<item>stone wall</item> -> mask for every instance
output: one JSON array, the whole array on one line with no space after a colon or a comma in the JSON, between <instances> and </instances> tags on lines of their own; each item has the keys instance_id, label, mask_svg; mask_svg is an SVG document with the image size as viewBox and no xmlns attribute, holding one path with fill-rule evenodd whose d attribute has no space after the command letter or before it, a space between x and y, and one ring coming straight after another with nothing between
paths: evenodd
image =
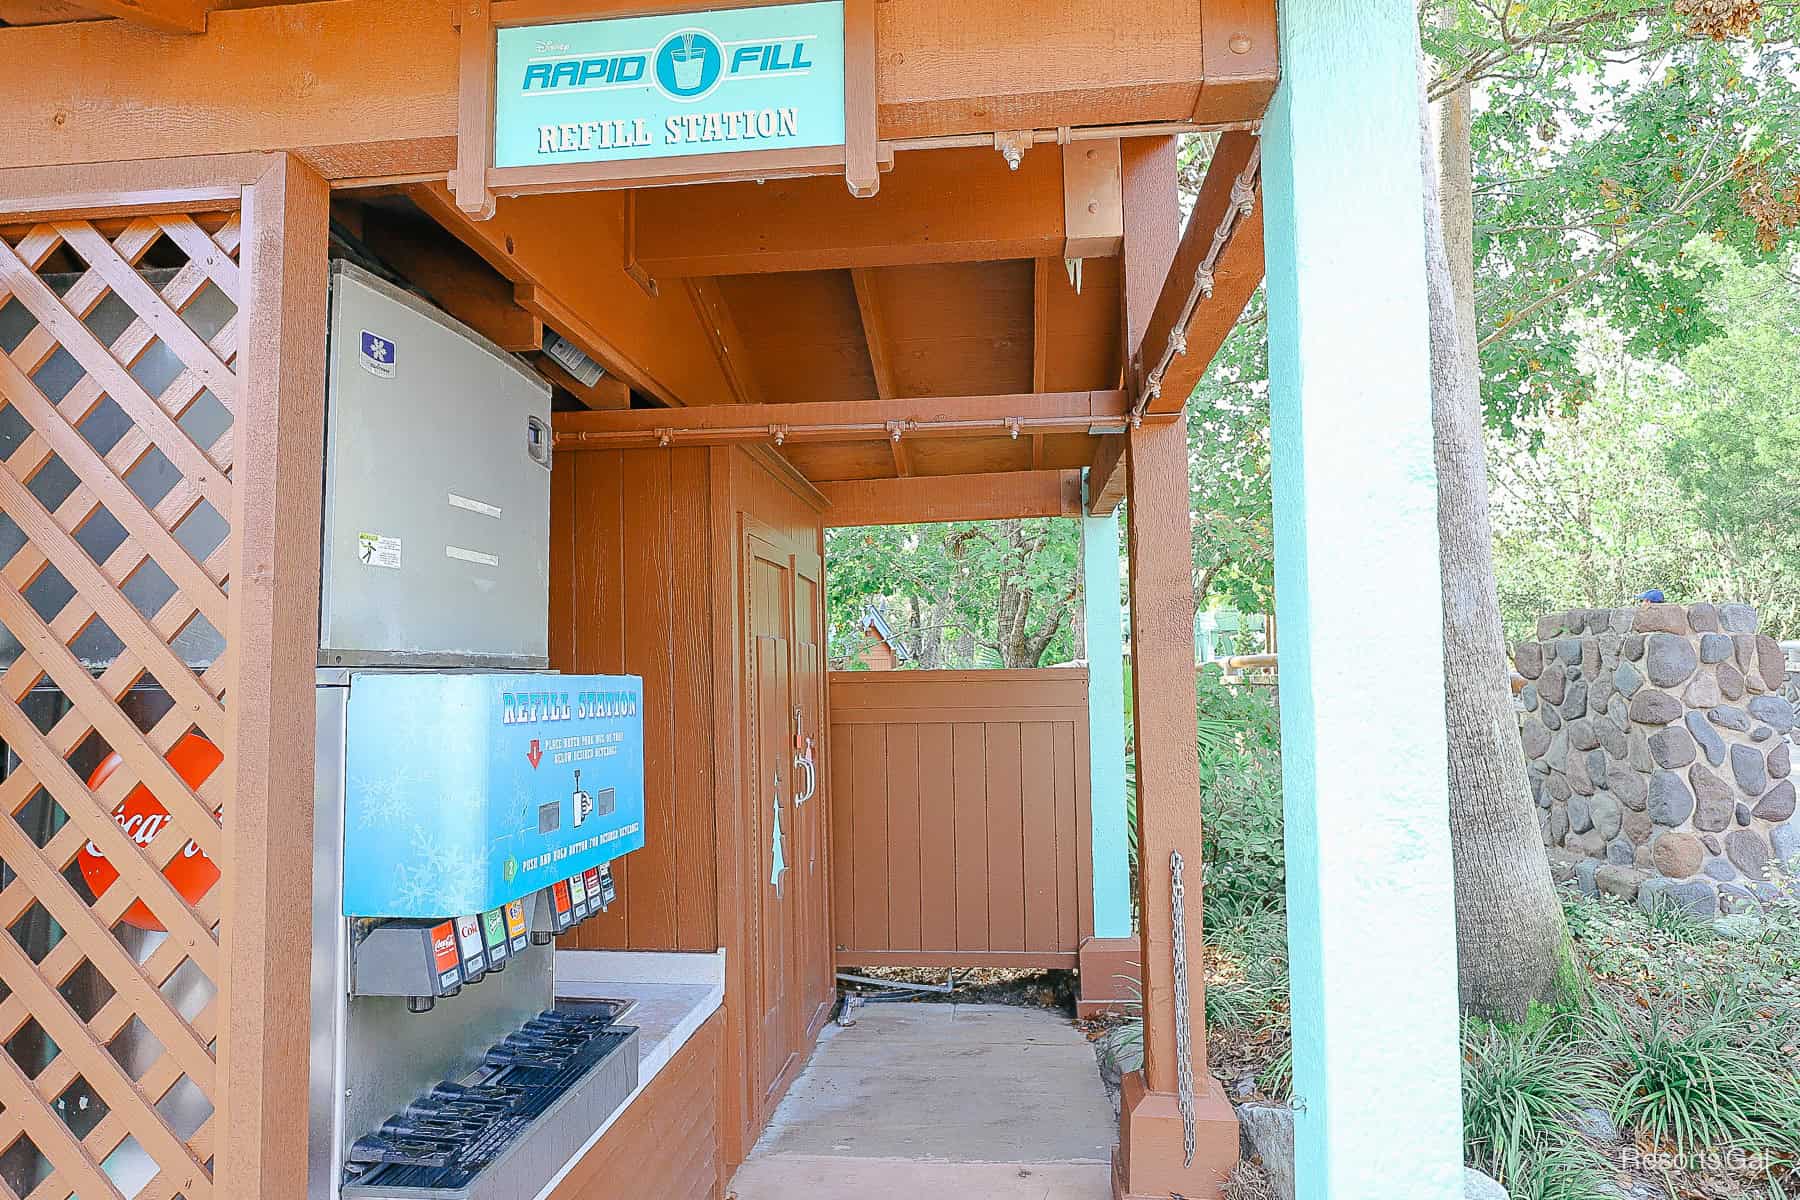
<instances>
[{"instance_id":1,"label":"stone wall","mask_svg":"<svg viewBox=\"0 0 1800 1200\"><path fill-rule=\"evenodd\" d=\"M1537 638L1514 647L1515 668L1528 681L1522 691L1522 741L1545 844L1630 872L1646 872L1640 903L1665 896L1704 916L1733 911L1771 893L1764 872L1770 859L1800 856L1800 832L1790 761L1800 737L1792 704L1777 693L1786 676L1782 651L1773 639L1757 633L1758 614L1747 604L1648 604L1630 608L1561 612L1539 619Z\"/></svg>"}]
</instances>

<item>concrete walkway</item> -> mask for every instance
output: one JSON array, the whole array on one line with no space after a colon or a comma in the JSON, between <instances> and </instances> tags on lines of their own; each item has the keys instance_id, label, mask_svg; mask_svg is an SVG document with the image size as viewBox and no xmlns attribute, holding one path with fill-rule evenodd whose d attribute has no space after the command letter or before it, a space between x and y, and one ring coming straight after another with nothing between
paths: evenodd
<instances>
[{"instance_id":1,"label":"concrete walkway","mask_svg":"<svg viewBox=\"0 0 1800 1200\"><path fill-rule=\"evenodd\" d=\"M811 1061L731 1184L737 1200L918 1200L922 1196L976 1196L998 1200L1106 1200L1110 1195L1108 1161L1117 1134L1112 1110L1097 1072L1092 1047L1063 1015L1039 1010L985 1005L879 1004L859 1008L853 1028L828 1026Z\"/></svg>"}]
</instances>

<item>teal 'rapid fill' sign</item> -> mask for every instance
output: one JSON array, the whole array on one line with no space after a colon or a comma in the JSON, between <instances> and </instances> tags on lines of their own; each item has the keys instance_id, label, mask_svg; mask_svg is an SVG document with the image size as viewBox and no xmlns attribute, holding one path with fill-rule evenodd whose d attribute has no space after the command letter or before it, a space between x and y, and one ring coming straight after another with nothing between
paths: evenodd
<instances>
[{"instance_id":1,"label":"teal 'rapid fill' sign","mask_svg":"<svg viewBox=\"0 0 1800 1200\"><path fill-rule=\"evenodd\" d=\"M845 142L843 0L498 29L494 166L499 168L832 146Z\"/></svg>"}]
</instances>

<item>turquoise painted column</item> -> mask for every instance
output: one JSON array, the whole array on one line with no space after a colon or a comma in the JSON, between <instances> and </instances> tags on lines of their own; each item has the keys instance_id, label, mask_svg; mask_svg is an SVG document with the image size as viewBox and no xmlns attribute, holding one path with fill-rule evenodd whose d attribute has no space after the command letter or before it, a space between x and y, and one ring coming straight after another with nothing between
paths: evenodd
<instances>
[{"instance_id":1,"label":"turquoise painted column","mask_svg":"<svg viewBox=\"0 0 1800 1200\"><path fill-rule=\"evenodd\" d=\"M1463 1196L1452 863L1448 831L1435 476L1432 441L1415 6L1408 0L1293 0L1278 7L1283 78L1263 131L1267 271L1295 1089L1298 1196L1304 1200L1457 1200Z\"/></svg>"},{"instance_id":2,"label":"turquoise painted column","mask_svg":"<svg viewBox=\"0 0 1800 1200\"><path fill-rule=\"evenodd\" d=\"M1092 867L1095 938L1129 938L1132 934L1127 834L1122 637L1118 519L1116 511L1103 517L1083 516L1082 537L1085 631L1089 676L1090 787L1092 823Z\"/></svg>"}]
</instances>

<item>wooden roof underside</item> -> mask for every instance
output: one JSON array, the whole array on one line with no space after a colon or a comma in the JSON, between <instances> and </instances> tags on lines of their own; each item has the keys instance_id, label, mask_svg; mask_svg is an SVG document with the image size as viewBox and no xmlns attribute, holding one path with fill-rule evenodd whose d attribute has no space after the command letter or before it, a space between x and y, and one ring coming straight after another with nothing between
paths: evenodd
<instances>
[{"instance_id":1,"label":"wooden roof underside","mask_svg":"<svg viewBox=\"0 0 1800 1200\"><path fill-rule=\"evenodd\" d=\"M1170 367L1170 379L1189 385L1261 274L1259 227L1219 277L1224 300L1197 314L1190 286L1236 176L1222 167L1165 282L1178 237L1172 167L1131 183L1121 149L1176 127L1234 127L1259 120L1275 86L1273 0L1050 0L1025 23L1010 0L910 0L877 6L877 133L889 166L874 199L851 198L840 176L501 198L495 217L477 222L457 208L443 182L455 158L456 41L443 0L0 0L0 30L0 53L38 64L36 87L0 92L0 168L78 172L83 162L289 148L340 188L339 214L358 225L370 248L455 314L507 347L536 357L545 374L592 410L558 417L561 436L765 442L814 483L891 497L941 494L906 482L1013 475L1046 505L1068 494L1069 474L1091 465L1116 499L1127 413L1173 420L1186 393L1161 396L1131 355L1185 339L1197 352ZM600 388L582 388L536 353L548 327L608 368ZM994 147L999 140L1031 145L1013 170ZM693 413L730 408L723 424Z\"/></svg>"}]
</instances>

